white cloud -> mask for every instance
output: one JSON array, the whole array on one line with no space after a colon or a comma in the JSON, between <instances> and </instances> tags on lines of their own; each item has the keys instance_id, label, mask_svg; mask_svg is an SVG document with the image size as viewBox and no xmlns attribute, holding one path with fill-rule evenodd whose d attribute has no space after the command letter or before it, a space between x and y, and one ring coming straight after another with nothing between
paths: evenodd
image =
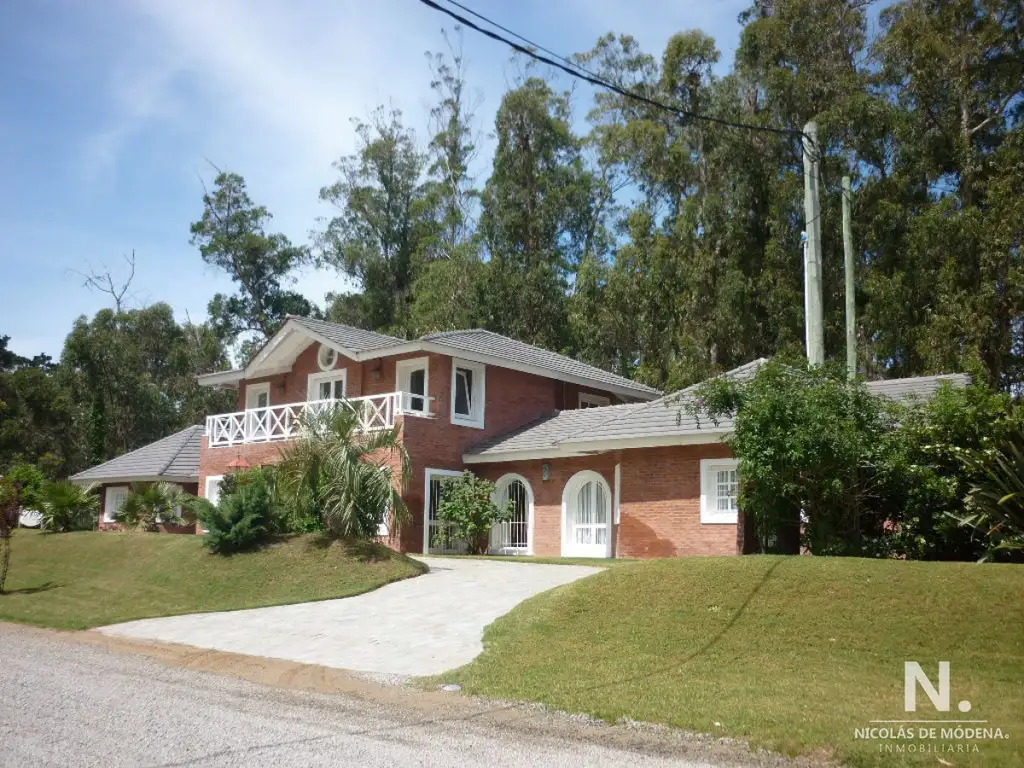
<instances>
[{"instance_id":1,"label":"white cloud","mask_svg":"<svg viewBox=\"0 0 1024 768\"><path fill-rule=\"evenodd\" d=\"M331 213L317 200L318 189L334 180L331 162L356 148L351 118L364 118L380 103L398 106L424 143L431 93L424 51L444 49L440 29L452 27L450 20L413 0L215 0L121 0L75 7L109 35L93 44L104 68L96 98L111 106L101 123L81 135L78 177L82 198L101 197L117 215L91 219L83 206L88 232L71 226L52 235L51 253L83 253L59 244L96 242L88 252L112 256L137 246L140 258L139 294L171 302L181 316L201 317L212 293L229 288L225 277L206 269L187 242L188 217L198 215L201 188L195 174L209 175L207 160L245 175L253 198L275 213L274 227L302 242L319 217ZM747 0L724 0L715 3L599 0L572 0L560 5L537 0L515 4L465 0L468 5L554 50L568 54L590 48L598 36L608 31L631 33L657 57L670 33L698 26L715 35L728 63L736 36L735 16ZM477 115L484 144L478 163L482 170L488 166L491 143L487 138L499 100L514 76L508 48L467 29L465 47L470 85L484 96ZM351 283L332 272L310 271L299 276L297 288L319 304L327 291L351 290ZM134 167L139 147L164 159L158 171ZM44 348L58 350L69 322L48 315L55 336ZM95 305L78 298L59 310L72 316ZM581 114L589 101L589 87L581 86L577 103ZM134 210L140 194L153 197L149 210ZM32 318L18 316L17 325L31 326ZM74 39L76 49L88 45L88 40Z\"/></svg>"}]
</instances>

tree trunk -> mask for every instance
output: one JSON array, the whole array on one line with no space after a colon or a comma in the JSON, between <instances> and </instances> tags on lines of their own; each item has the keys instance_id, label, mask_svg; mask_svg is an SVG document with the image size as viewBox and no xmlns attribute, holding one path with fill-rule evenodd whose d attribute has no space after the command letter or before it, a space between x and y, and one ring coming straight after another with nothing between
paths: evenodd
<instances>
[{"instance_id":1,"label":"tree trunk","mask_svg":"<svg viewBox=\"0 0 1024 768\"><path fill-rule=\"evenodd\" d=\"M0 534L0 541L2 541L2 557L0 557L0 595L5 594L5 586L10 560L10 545L13 531L5 526L4 530Z\"/></svg>"}]
</instances>

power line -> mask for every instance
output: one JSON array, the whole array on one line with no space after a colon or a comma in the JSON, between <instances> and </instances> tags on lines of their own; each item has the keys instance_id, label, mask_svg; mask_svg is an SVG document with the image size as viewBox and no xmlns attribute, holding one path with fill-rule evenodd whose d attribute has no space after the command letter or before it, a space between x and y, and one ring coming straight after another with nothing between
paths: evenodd
<instances>
[{"instance_id":1,"label":"power line","mask_svg":"<svg viewBox=\"0 0 1024 768\"><path fill-rule=\"evenodd\" d=\"M450 17L459 23L538 61L561 70L571 76L612 91L622 96L642 102L680 117L708 122L734 128L770 133L780 135L804 137L802 131L733 121L697 113L671 106L633 91L618 86L577 65L568 66L566 58L535 44L524 37L488 19L480 14L453 0L448 1L477 18L524 42L529 47L525 47L489 29L484 28L455 12L438 4L432 0L418 0L423 4ZM537 53L539 49L556 58L550 58Z\"/></svg>"}]
</instances>

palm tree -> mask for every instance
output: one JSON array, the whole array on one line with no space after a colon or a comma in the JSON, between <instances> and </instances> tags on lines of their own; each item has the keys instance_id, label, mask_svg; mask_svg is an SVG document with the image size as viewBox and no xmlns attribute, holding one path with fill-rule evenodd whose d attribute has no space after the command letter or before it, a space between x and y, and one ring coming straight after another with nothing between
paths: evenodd
<instances>
[{"instance_id":1,"label":"palm tree","mask_svg":"<svg viewBox=\"0 0 1024 768\"><path fill-rule=\"evenodd\" d=\"M340 537L372 538L378 535L379 525L391 516L389 531L393 534L410 520L408 510L394 481L394 471L400 473L399 484L404 490L411 472L408 454L401 441L399 426L365 433L360 431L360 414L347 404L340 404L305 418L301 437L285 449L282 465L283 498L295 512L313 514L321 520L324 528Z\"/></svg>"},{"instance_id":2,"label":"palm tree","mask_svg":"<svg viewBox=\"0 0 1024 768\"><path fill-rule=\"evenodd\" d=\"M968 495L968 515L960 519L961 524L976 528L989 542L989 555L1008 552L1019 557L1024 550L1024 432L1011 439L993 449L970 452L965 457L966 466L975 471L979 479Z\"/></svg>"},{"instance_id":3,"label":"palm tree","mask_svg":"<svg viewBox=\"0 0 1024 768\"><path fill-rule=\"evenodd\" d=\"M137 483L126 497L115 518L118 523L141 530L155 530L158 523L169 524L183 524L182 513L188 514L191 509L193 497L178 486L167 482Z\"/></svg>"},{"instance_id":4,"label":"palm tree","mask_svg":"<svg viewBox=\"0 0 1024 768\"><path fill-rule=\"evenodd\" d=\"M62 532L91 529L95 525L98 515L98 499L94 485L85 487L66 481L45 483L41 491L40 515L42 528L52 532Z\"/></svg>"}]
</instances>

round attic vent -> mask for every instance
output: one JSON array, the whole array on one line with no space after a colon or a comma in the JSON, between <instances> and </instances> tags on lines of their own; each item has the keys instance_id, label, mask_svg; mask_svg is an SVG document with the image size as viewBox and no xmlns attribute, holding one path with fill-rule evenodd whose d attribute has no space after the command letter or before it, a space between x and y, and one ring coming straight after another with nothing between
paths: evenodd
<instances>
[{"instance_id":1,"label":"round attic vent","mask_svg":"<svg viewBox=\"0 0 1024 768\"><path fill-rule=\"evenodd\" d=\"M337 362L337 352L331 347L321 344L318 353L318 362L320 369L325 371L333 369Z\"/></svg>"}]
</instances>

